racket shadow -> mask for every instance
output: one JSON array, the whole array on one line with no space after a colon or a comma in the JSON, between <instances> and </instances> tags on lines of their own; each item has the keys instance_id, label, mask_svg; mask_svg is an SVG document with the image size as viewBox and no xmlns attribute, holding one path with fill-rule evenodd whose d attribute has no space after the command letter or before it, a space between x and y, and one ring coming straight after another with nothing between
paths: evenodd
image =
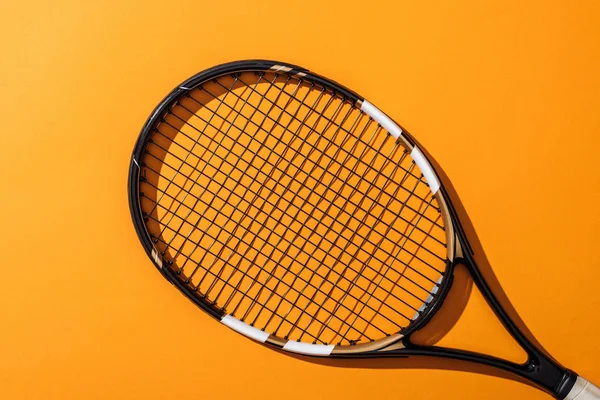
<instances>
[{"instance_id":1,"label":"racket shadow","mask_svg":"<svg viewBox=\"0 0 600 400\"><path fill-rule=\"evenodd\" d=\"M462 226L471 246L478 268L500 303L511 319L524 335L539 349L550 357L549 353L537 340L520 316L504 291L484 251L482 244L470 219L453 185L443 169L431 155L427 153L427 157L434 167L440 178L452 202L454 208L457 213Z\"/></svg>"},{"instance_id":2,"label":"racket shadow","mask_svg":"<svg viewBox=\"0 0 600 400\"><path fill-rule=\"evenodd\" d=\"M316 364L340 368L365 369L394 369L398 370L407 369L430 370L442 370L473 373L481 375L492 376L514 381L534 387L530 382L512 374L484 365L475 365L471 363L458 360L452 360L440 358L414 356L403 358L383 358L347 359L319 358L304 356L283 351L275 350L284 355L301 361L310 362Z\"/></svg>"}]
</instances>

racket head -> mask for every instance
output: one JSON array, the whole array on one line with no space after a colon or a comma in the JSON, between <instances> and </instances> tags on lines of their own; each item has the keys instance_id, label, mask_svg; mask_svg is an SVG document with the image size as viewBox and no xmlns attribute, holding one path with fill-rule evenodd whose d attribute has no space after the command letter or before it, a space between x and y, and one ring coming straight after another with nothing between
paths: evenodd
<instances>
[{"instance_id":1,"label":"racket head","mask_svg":"<svg viewBox=\"0 0 600 400\"><path fill-rule=\"evenodd\" d=\"M319 356L366 353L402 346L402 338L421 328L437 310L450 286L457 239L449 205L436 173L414 141L399 125L357 94L332 81L296 66L274 61L252 60L228 63L203 71L179 85L156 108L145 123L134 149L129 174L129 199L132 218L142 245L158 269L191 300L222 323L254 340L294 352Z\"/></svg>"}]
</instances>

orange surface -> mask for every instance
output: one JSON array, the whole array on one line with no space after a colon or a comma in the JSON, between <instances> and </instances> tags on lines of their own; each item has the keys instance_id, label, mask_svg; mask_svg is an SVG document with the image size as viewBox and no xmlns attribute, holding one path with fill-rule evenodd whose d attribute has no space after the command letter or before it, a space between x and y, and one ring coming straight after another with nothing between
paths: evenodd
<instances>
[{"instance_id":1,"label":"orange surface","mask_svg":"<svg viewBox=\"0 0 600 400\"><path fill-rule=\"evenodd\" d=\"M177 84L200 70L225 61L248 58L278 59L304 66L357 90L411 131L444 168L459 193L504 290L539 341L563 364L600 383L599 251L600 168L596 162L600 136L600 5L594 2L429 2L349 3L345 1L287 3L277 2L66 2L14 1L0 5L0 32L3 38L0 71L3 155L0 159L4 192L0 205L4 227L0 234L6 252L0 288L0 399L157 399L174 398L319 399L465 399L550 398L535 389L510 380L467 372L413 368L344 368L320 365L270 351L232 332L201 312L160 277L138 243L129 215L126 186L129 157L140 128L155 105ZM444 344L508 354L512 346L478 295L473 295L461 322L442 340Z\"/></svg>"}]
</instances>

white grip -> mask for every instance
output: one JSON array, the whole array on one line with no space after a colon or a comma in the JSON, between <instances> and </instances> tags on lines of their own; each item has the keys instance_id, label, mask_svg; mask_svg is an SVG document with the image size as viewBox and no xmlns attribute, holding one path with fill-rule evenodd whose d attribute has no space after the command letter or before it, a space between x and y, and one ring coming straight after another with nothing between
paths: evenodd
<instances>
[{"instance_id":1,"label":"white grip","mask_svg":"<svg viewBox=\"0 0 600 400\"><path fill-rule=\"evenodd\" d=\"M564 400L600 400L600 388L599 388L582 377L578 376L576 381L573 387L569 393Z\"/></svg>"}]
</instances>

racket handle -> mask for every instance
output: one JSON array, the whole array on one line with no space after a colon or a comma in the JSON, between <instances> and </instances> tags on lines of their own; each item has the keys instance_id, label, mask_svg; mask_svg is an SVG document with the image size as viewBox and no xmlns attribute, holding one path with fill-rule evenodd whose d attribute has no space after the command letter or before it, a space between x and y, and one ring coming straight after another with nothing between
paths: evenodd
<instances>
[{"instance_id":1,"label":"racket handle","mask_svg":"<svg viewBox=\"0 0 600 400\"><path fill-rule=\"evenodd\" d=\"M600 389L596 386L579 375L573 387L569 393L563 400L600 400Z\"/></svg>"}]
</instances>

